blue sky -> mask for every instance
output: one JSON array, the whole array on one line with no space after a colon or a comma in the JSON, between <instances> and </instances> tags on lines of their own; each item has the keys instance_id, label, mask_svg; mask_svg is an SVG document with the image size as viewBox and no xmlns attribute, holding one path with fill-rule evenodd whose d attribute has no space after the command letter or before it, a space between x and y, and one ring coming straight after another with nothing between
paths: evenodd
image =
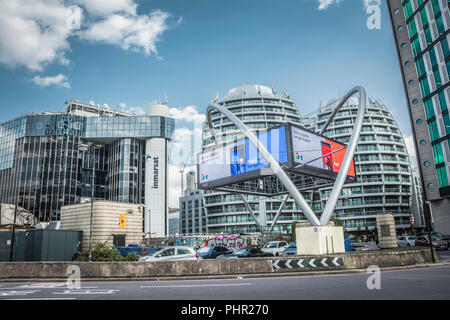
<instances>
[{"instance_id":1,"label":"blue sky","mask_svg":"<svg viewBox=\"0 0 450 320\"><path fill-rule=\"evenodd\" d=\"M381 98L390 109L407 139L407 146L412 147L411 132L400 71L387 9L384 1L377 0L71 0L0 0L0 68L1 122L31 111L63 111L65 101L72 99L121 107L141 113L147 105L166 95L181 137L187 136L192 130L194 120L202 119L201 115L217 92L222 98L228 89L241 85L258 84L274 87L281 93L284 88L298 105L301 114L307 114L316 110L320 105L357 85L364 85L369 95ZM369 30L366 24L369 15L364 7L367 2L381 6L381 29ZM177 207L180 184L178 170L170 170L171 206ZM184 146L185 141L176 138L172 145Z\"/></svg>"},{"instance_id":2,"label":"blue sky","mask_svg":"<svg viewBox=\"0 0 450 320\"><path fill-rule=\"evenodd\" d=\"M72 98L87 102L91 100L114 107L122 102L131 108L142 107L166 94L171 107L183 108L193 104L201 113L218 91L222 97L230 87L248 84L259 84L272 86L279 90L286 89L298 105L302 114L315 110L321 101L326 101L358 84L365 86L369 94L380 97L392 111L405 135L410 135L410 126L405 115L406 105L387 9L383 1L381 8L381 30L369 30L366 26L367 15L362 0L322 1L330 3L326 9L319 10L319 0L171 0L157 1L111 0L121 11L101 7L106 0L95 0L98 4L97 8L88 8L83 0L67 1L64 5L77 4L82 10L84 19L81 24L82 35L76 32L62 35L65 46L52 45L57 57L34 61L41 69L37 70L24 58L15 60L4 56L12 53L0 48L0 91L2 99L0 122L33 110L62 110L65 101ZM152 50L147 54L141 42L129 48L123 48L124 38L108 42L101 34L86 35L94 23L103 21L113 14L129 14L133 5L136 10L133 17L149 16L154 9L167 14L157 41L146 41L154 44L156 53ZM2 29L1 47L8 46L22 38L21 34ZM49 5L61 5L58 0L38 0ZM24 51L42 50L24 45ZM17 7L13 13L25 17ZM27 19L39 19L28 14Z\"/></svg>"}]
</instances>

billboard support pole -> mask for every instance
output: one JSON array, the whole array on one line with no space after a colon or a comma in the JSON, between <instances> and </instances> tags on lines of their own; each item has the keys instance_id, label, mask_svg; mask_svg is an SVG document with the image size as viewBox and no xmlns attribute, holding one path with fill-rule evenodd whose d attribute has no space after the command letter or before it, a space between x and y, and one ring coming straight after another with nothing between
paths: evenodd
<instances>
[{"instance_id":1,"label":"billboard support pole","mask_svg":"<svg viewBox=\"0 0 450 320\"><path fill-rule=\"evenodd\" d=\"M240 193L237 194L241 197L241 198L244 203L244 204L246 208L249 212L252 217L255 221L255 223L258 227L258 228L260 231L262 235L263 231L263 227L259 222L257 218L249 204L246 198Z\"/></svg>"},{"instance_id":2,"label":"billboard support pole","mask_svg":"<svg viewBox=\"0 0 450 320\"><path fill-rule=\"evenodd\" d=\"M366 93L364 88L360 86L355 87L346 94L339 103L326 123L319 134L323 134L338 112L348 99L356 93L359 93L359 106L353 130L343 162L325 207L322 213L320 221L320 225L327 225L331 217L343 186L355 152L360 133L363 123L366 106Z\"/></svg>"},{"instance_id":3,"label":"billboard support pole","mask_svg":"<svg viewBox=\"0 0 450 320\"><path fill-rule=\"evenodd\" d=\"M308 204L294 184L290 179L286 173L281 167L278 162L270 153L251 130L244 124L229 110L224 106L211 102L206 111L207 122L216 146L217 148L218 144L216 137L211 118L211 114L215 110L222 114L229 119L254 146L261 155L269 164L271 169L295 201L305 216L313 226L319 226L320 222L319 220Z\"/></svg>"},{"instance_id":4,"label":"billboard support pole","mask_svg":"<svg viewBox=\"0 0 450 320\"><path fill-rule=\"evenodd\" d=\"M269 230L269 234L270 233L272 232L277 221L280 215L283 208L289 197L289 194L287 194L285 198L281 203L279 208L276 214Z\"/></svg>"}]
</instances>

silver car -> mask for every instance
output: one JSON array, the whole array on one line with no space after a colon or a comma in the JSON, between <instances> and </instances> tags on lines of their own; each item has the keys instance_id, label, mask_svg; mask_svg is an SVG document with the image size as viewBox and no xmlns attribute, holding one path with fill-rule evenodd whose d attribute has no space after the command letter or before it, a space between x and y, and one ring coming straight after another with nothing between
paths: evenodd
<instances>
[{"instance_id":1,"label":"silver car","mask_svg":"<svg viewBox=\"0 0 450 320\"><path fill-rule=\"evenodd\" d=\"M398 237L398 243L399 247L404 247L415 246L415 244L416 236L406 235L408 236L402 236Z\"/></svg>"},{"instance_id":2,"label":"silver car","mask_svg":"<svg viewBox=\"0 0 450 320\"><path fill-rule=\"evenodd\" d=\"M168 261L191 260L198 260L198 256L196 252L192 247L180 246L174 246L172 247L168 247L158 251L151 255L140 257L139 261L143 262L160 261Z\"/></svg>"}]
</instances>

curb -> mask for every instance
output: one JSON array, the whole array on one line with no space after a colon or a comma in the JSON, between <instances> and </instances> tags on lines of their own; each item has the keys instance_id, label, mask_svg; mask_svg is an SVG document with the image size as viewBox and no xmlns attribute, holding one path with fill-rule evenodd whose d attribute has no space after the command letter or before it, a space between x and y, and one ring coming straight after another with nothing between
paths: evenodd
<instances>
[{"instance_id":1,"label":"curb","mask_svg":"<svg viewBox=\"0 0 450 320\"><path fill-rule=\"evenodd\" d=\"M82 278L81 281L90 282L120 282L143 281L169 281L192 280L207 280L238 279L267 278L305 276L322 276L333 275L356 274L367 273L367 269L337 269L339 270L317 271L289 272L279 272L255 274L214 275L182 276L161 277L119 278ZM421 269L443 267L450 266L450 261L443 262L431 263L403 266L385 267L380 268L381 272L406 270L411 269ZM6 279L0 279L0 283L27 282L63 282L67 281L67 278L46 278L42 279L38 278L10 278Z\"/></svg>"}]
</instances>

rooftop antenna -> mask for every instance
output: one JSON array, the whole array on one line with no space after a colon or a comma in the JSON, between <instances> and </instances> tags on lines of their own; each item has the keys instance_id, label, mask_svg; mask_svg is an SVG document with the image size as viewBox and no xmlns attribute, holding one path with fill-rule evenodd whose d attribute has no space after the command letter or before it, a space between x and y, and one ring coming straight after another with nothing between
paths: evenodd
<instances>
[{"instance_id":1,"label":"rooftop antenna","mask_svg":"<svg viewBox=\"0 0 450 320\"><path fill-rule=\"evenodd\" d=\"M285 96L285 98L290 99L290 97L287 91L285 90L287 89L283 89L283 92Z\"/></svg>"}]
</instances>

